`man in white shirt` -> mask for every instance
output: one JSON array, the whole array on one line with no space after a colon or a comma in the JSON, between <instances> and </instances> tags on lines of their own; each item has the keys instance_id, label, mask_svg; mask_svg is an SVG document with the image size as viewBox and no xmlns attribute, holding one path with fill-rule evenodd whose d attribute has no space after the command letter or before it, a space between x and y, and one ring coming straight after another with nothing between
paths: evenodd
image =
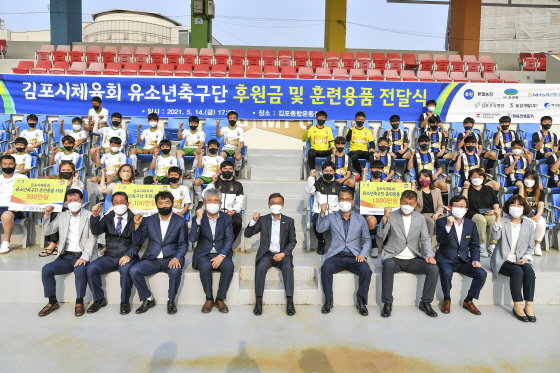
<instances>
[{"instance_id":1,"label":"man in white shirt","mask_svg":"<svg viewBox=\"0 0 560 373\"><path fill-rule=\"evenodd\" d=\"M9 252L10 248L10 240L15 224L15 219L20 219L24 218L24 213L17 211L8 211L8 205L11 199L13 189L16 179L21 178L27 178L25 174L16 173L16 162L14 157L10 155L5 155L1 157L2 176L0 174L0 218L4 232L4 239L0 247L0 254L5 254Z\"/></svg>"}]
</instances>

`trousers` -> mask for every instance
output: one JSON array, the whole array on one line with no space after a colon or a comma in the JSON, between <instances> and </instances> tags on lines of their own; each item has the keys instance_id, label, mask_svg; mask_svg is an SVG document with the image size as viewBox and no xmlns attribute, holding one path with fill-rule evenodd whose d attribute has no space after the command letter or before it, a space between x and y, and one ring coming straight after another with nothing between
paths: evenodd
<instances>
[{"instance_id":1,"label":"trousers","mask_svg":"<svg viewBox=\"0 0 560 373\"><path fill-rule=\"evenodd\" d=\"M145 276L149 276L159 272L164 272L168 274L169 278L168 300L175 302L175 300L180 284L182 273L182 268L184 265L184 258L180 260L181 268L169 268L169 262L174 258L164 258L160 259L142 259L130 268L129 273L131 278L139 293L140 300L143 301L150 297L152 294L146 282Z\"/></svg>"},{"instance_id":2,"label":"trousers","mask_svg":"<svg viewBox=\"0 0 560 373\"><path fill-rule=\"evenodd\" d=\"M130 274L130 268L138 262L138 258L136 257L131 259L127 264L120 266L119 263L120 258L115 258L107 256L100 256L90 264L87 269L87 279L90 289L92 292L94 301L97 301L105 297L102 287L101 275L119 270L120 275L121 297L121 302L128 302L130 299L131 291L133 284Z\"/></svg>"},{"instance_id":3,"label":"trousers","mask_svg":"<svg viewBox=\"0 0 560 373\"><path fill-rule=\"evenodd\" d=\"M402 271L414 274L426 274L421 301L432 302L433 300L438 278L438 267L435 265L429 264L422 258L417 257L412 259L401 259L393 258L387 259L383 262L382 283L382 303L392 303L393 299L392 292L393 290L394 274Z\"/></svg>"},{"instance_id":4,"label":"trousers","mask_svg":"<svg viewBox=\"0 0 560 373\"><path fill-rule=\"evenodd\" d=\"M82 298L86 295L87 279L87 267L91 264L87 261L85 265L74 266L77 260L81 257L63 254L52 262L45 265L42 269L42 279L44 290L44 296L48 298L56 296L56 284L55 275L60 275L74 272L77 298Z\"/></svg>"},{"instance_id":5,"label":"trousers","mask_svg":"<svg viewBox=\"0 0 560 373\"><path fill-rule=\"evenodd\" d=\"M533 301L535 286L535 280L536 276L532 267L530 264L518 265L505 261L499 271L500 274L510 277L510 289L513 301L516 302L522 302L523 300L532 302Z\"/></svg>"},{"instance_id":6,"label":"trousers","mask_svg":"<svg viewBox=\"0 0 560 373\"><path fill-rule=\"evenodd\" d=\"M439 268L442 290L445 297L450 299L450 291L452 287L452 281L453 273L457 272L461 274L472 278L472 280L468 295L475 299L479 299L480 292L485 283L487 277L487 273L484 269L473 267L471 263L468 263L457 257L453 263L445 263L438 261L437 265Z\"/></svg>"},{"instance_id":7,"label":"trousers","mask_svg":"<svg viewBox=\"0 0 560 373\"><path fill-rule=\"evenodd\" d=\"M227 291L233 277L234 269L234 265L232 259L228 257L225 257L219 267L213 270L211 260L219 254L209 254L209 255L200 257L198 261L198 268L202 285L207 299L213 299L213 279L212 277L213 271L217 271L221 273L220 275L219 286L217 294L217 298L224 300L226 299Z\"/></svg>"},{"instance_id":8,"label":"trousers","mask_svg":"<svg viewBox=\"0 0 560 373\"><path fill-rule=\"evenodd\" d=\"M257 261L255 271L255 293L257 297L262 297L264 291L266 274L270 268L277 267L282 273L282 278L284 283L285 293L287 297L293 296L294 290L294 271L291 259L289 256L285 256L280 262L276 262L273 258L273 253L267 253Z\"/></svg>"},{"instance_id":9,"label":"trousers","mask_svg":"<svg viewBox=\"0 0 560 373\"><path fill-rule=\"evenodd\" d=\"M325 301L333 301L333 292L332 287L334 274L346 270L358 276L358 284L357 299L363 301L366 305L368 301L368 295L372 274L372 272L367 262L357 262L354 254L350 253L341 252L325 260L321 268L321 281L325 297Z\"/></svg>"}]
</instances>

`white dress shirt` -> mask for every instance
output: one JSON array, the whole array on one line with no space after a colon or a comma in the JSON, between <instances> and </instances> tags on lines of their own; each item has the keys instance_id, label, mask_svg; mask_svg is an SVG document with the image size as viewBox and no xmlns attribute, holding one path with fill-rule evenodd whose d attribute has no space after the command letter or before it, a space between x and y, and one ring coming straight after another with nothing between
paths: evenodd
<instances>
[{"instance_id":1,"label":"white dress shirt","mask_svg":"<svg viewBox=\"0 0 560 373\"><path fill-rule=\"evenodd\" d=\"M413 259L417 256L410 249L407 245L403 251L395 257L398 259L404 259L406 260ZM412 214L408 215L410 216L405 216L401 214L403 219L405 230L405 234L407 238L411 224Z\"/></svg>"},{"instance_id":2,"label":"white dress shirt","mask_svg":"<svg viewBox=\"0 0 560 373\"><path fill-rule=\"evenodd\" d=\"M464 223L463 225L463 220L461 220L461 224L458 224L457 221L456 219L453 224L455 227L456 232L458 239L459 246L461 243L462 234ZM447 233L450 233L451 227L447 225L446 224L446 229Z\"/></svg>"},{"instance_id":3,"label":"white dress shirt","mask_svg":"<svg viewBox=\"0 0 560 373\"><path fill-rule=\"evenodd\" d=\"M208 219L212 234L213 240L215 237L215 235L217 220L219 217L220 216L219 213L216 215L216 219L213 220L207 213ZM210 252L212 254L216 254L217 252L214 246ZM200 227L202 221L198 221L197 219L197 223ZM221 254L220 255L225 257L225 255Z\"/></svg>"},{"instance_id":4,"label":"white dress shirt","mask_svg":"<svg viewBox=\"0 0 560 373\"><path fill-rule=\"evenodd\" d=\"M280 253L280 238L281 220L281 216L277 219L275 219L271 214L272 218L272 222L270 242L269 251L276 254L276 253ZM252 219L249 225L254 226L257 222Z\"/></svg>"},{"instance_id":5,"label":"white dress shirt","mask_svg":"<svg viewBox=\"0 0 560 373\"><path fill-rule=\"evenodd\" d=\"M70 218L65 246L65 251L74 252L82 252L79 246L80 239L79 224L80 226L81 209L75 217L71 212L70 214Z\"/></svg>"},{"instance_id":6,"label":"white dress shirt","mask_svg":"<svg viewBox=\"0 0 560 373\"><path fill-rule=\"evenodd\" d=\"M168 229L171 218L171 215L167 220L163 220L161 217L161 215L157 214L159 215L160 223L161 234L162 240L162 245L164 240ZM157 257L158 258L163 258L163 251L160 251L160 252Z\"/></svg>"},{"instance_id":7,"label":"white dress shirt","mask_svg":"<svg viewBox=\"0 0 560 373\"><path fill-rule=\"evenodd\" d=\"M120 216L115 213L114 222L115 226L115 230L117 228L118 224L119 218L122 218L121 224L122 228L121 234L123 230L124 231L126 224L127 226L128 214L128 210L126 211L124 215ZM163 237L162 238L163 240Z\"/></svg>"}]
</instances>

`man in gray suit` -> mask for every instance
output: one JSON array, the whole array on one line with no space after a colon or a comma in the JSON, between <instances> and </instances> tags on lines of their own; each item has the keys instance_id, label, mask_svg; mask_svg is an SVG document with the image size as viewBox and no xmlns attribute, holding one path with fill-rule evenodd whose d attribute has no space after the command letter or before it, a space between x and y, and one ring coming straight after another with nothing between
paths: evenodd
<instances>
[{"instance_id":1,"label":"man in gray suit","mask_svg":"<svg viewBox=\"0 0 560 373\"><path fill-rule=\"evenodd\" d=\"M81 316L85 313L83 299L86 293L87 281L87 264L97 258L97 236L93 235L90 229L90 220L92 213L82 208L83 194L79 189L70 189L66 192L65 201L69 209L58 214L54 221L51 221L51 215L54 210L54 206L46 206L42 222L43 234L48 235L59 232L59 251L56 259L42 268L42 279L45 297L49 298L49 303L39 312L39 316L45 316L58 309L59 305L56 296L56 284L55 275L59 275L74 272L77 296L75 310L75 316Z\"/></svg>"},{"instance_id":2,"label":"man in gray suit","mask_svg":"<svg viewBox=\"0 0 560 373\"><path fill-rule=\"evenodd\" d=\"M359 285L356 306L360 315L364 316L368 315L367 305L368 295L372 272L367 262L367 257L372 244L368 226L364 217L352 211L354 202L352 193L345 188L339 194L339 204L340 210L327 215L327 203L321 204L321 212L317 220L317 232L322 233L330 229L332 234L332 241L321 269L321 280L325 298L325 302L321 310L323 314L329 313L333 306L333 295L332 286L334 274L342 271L347 270L359 276Z\"/></svg>"},{"instance_id":3,"label":"man in gray suit","mask_svg":"<svg viewBox=\"0 0 560 373\"><path fill-rule=\"evenodd\" d=\"M382 318L391 316L393 298L392 294L394 274L403 271L414 274L425 274L426 278L424 283L423 294L418 308L431 317L437 317L437 313L432 309L431 304L433 300L438 279L438 270L432 249L431 238L428 232L424 216L414 210L417 203L417 194L409 189L401 194L401 209L392 212L391 208L387 207L383 218L380 223L379 230L382 237L388 236L388 242L384 246L382 256L383 271L382 276L382 300L384 304L381 314Z\"/></svg>"}]
</instances>

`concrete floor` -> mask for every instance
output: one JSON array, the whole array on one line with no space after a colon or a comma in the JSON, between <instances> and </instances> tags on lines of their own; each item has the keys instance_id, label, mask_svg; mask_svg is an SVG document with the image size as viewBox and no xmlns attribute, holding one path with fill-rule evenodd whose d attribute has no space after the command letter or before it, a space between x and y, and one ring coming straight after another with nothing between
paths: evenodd
<instances>
[{"instance_id":1,"label":"concrete floor","mask_svg":"<svg viewBox=\"0 0 560 373\"><path fill-rule=\"evenodd\" d=\"M456 306L449 315L441 315L435 319L429 318L413 307L395 307L391 319L381 319L378 307L370 307L369 317L360 317L353 307L335 307L330 315L321 315L318 306L299 306L295 317L286 317L283 306L267 306L262 317L251 315L252 306L231 306L229 314L212 313L202 314L199 306L180 306L177 315L167 315L163 304L142 315L119 316L117 306L110 305L95 314L77 318L73 316L73 305L66 304L49 316L40 319L37 314L41 307L37 305L0 303L0 314L4 317L0 337L0 371L5 372L180 372L434 372L558 372L560 364L559 314L560 306L537 306L535 310L538 320L536 324L524 324L513 318L510 310L500 307L480 307L483 316L475 316Z\"/></svg>"}]
</instances>

